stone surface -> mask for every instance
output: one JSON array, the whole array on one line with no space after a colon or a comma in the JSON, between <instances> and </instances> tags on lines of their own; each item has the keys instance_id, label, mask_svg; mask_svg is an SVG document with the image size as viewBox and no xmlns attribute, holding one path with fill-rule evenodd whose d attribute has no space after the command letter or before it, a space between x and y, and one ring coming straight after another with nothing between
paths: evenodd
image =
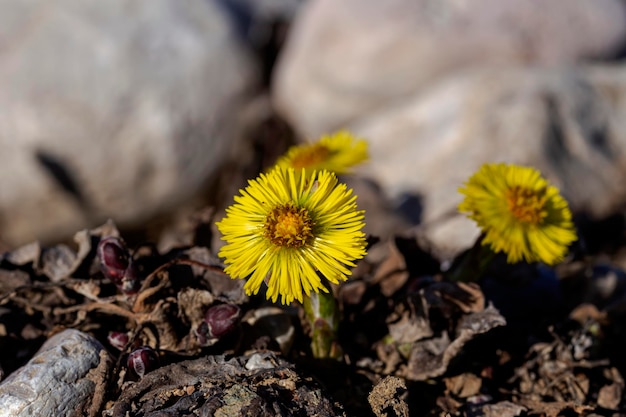
<instances>
[{"instance_id":1,"label":"stone surface","mask_svg":"<svg viewBox=\"0 0 626 417\"><path fill-rule=\"evenodd\" d=\"M68 329L50 338L26 365L9 375L0 385L0 417L57 416L84 416L93 409L97 411L99 404L93 404L103 393L104 387L99 385L102 380L101 374L106 372L108 360L101 344L91 336L76 330Z\"/></svg>"},{"instance_id":2,"label":"stone surface","mask_svg":"<svg viewBox=\"0 0 626 417\"><path fill-rule=\"evenodd\" d=\"M190 196L217 174L218 168L237 152L237 110L249 90L257 81L254 64L239 39L229 14L217 1L138 0L85 1L67 0L51 3L38 0L19 2L0 0L0 171L3 180L0 189L0 228L2 239L14 245L37 239L57 239L111 217L121 225L133 224L168 209Z\"/></svg>"},{"instance_id":3,"label":"stone surface","mask_svg":"<svg viewBox=\"0 0 626 417\"><path fill-rule=\"evenodd\" d=\"M160 416L173 416L194 415L223 417L254 416L301 416L324 417L345 416L343 410L329 398L316 381L297 372L295 366L270 351L243 356L226 357L222 355L211 355L196 359L184 361L165 366L148 373L139 382L128 384L107 415L114 417L125 417L131 415Z\"/></svg>"},{"instance_id":4,"label":"stone surface","mask_svg":"<svg viewBox=\"0 0 626 417\"><path fill-rule=\"evenodd\" d=\"M561 65L592 58L612 57L623 45L626 34L626 15L624 3L618 0L571 0L564 6L560 0L543 0L540 7L532 0L501 1L497 0L462 1L454 0L396 0L386 1L368 0L311 0L304 7L294 25L274 76L273 93L277 107L303 136L314 137L343 126L365 115L413 96L416 92L453 73L480 66Z\"/></svg>"},{"instance_id":5,"label":"stone surface","mask_svg":"<svg viewBox=\"0 0 626 417\"><path fill-rule=\"evenodd\" d=\"M484 162L506 162L535 166L559 188L575 212L585 212L593 218L600 218L616 212L626 203L626 190L623 186L626 173L626 67L618 65L612 67L598 67L576 70L550 69L480 70L455 77L437 85L424 94L417 94L414 98L351 126L355 133L369 140L372 159L360 172L375 179L388 196L398 202L409 196L420 202L419 229L444 258L471 246L478 232L473 223L455 210L462 197L456 190Z\"/></svg>"},{"instance_id":6,"label":"stone surface","mask_svg":"<svg viewBox=\"0 0 626 417\"><path fill-rule=\"evenodd\" d=\"M220 0L229 7L239 12L250 19L259 23L264 21L277 20L289 21L296 15L305 0ZM252 22L253 26L256 22Z\"/></svg>"}]
</instances>

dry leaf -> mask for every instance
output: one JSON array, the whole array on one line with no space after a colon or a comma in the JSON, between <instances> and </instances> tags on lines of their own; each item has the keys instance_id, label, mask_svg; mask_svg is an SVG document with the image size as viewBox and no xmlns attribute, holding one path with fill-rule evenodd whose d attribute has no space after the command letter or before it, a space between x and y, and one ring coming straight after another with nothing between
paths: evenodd
<instances>
[{"instance_id":1,"label":"dry leaf","mask_svg":"<svg viewBox=\"0 0 626 417\"><path fill-rule=\"evenodd\" d=\"M373 388L368 397L368 401L370 404L374 413L377 417L409 417L409 409L407 404L403 398L405 396L407 389L405 382L401 379L393 376L388 376L377 384Z\"/></svg>"}]
</instances>

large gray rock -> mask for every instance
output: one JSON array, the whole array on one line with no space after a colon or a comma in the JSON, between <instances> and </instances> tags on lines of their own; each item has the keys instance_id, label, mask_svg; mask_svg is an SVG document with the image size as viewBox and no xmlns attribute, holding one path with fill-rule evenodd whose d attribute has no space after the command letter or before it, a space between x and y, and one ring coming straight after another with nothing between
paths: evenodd
<instances>
[{"instance_id":1,"label":"large gray rock","mask_svg":"<svg viewBox=\"0 0 626 417\"><path fill-rule=\"evenodd\" d=\"M191 195L217 174L217 168L237 151L236 116L247 91L256 83L255 69L246 49L241 45L229 18L216 1L140 0L64 0L53 2L34 0L20 2L0 0L0 177L0 232L3 240L16 244L38 239L58 238L111 217L122 225L137 222L170 208Z\"/></svg>"},{"instance_id":2,"label":"large gray rock","mask_svg":"<svg viewBox=\"0 0 626 417\"><path fill-rule=\"evenodd\" d=\"M302 10L280 58L273 85L274 98L278 109L303 136L314 137L343 126L372 112L414 96L416 92L450 74L479 66L560 65L590 58L612 57L623 44L626 34L626 7L621 0L543 0L540 4L532 0L480 0L470 1L448 0L310 0Z\"/></svg>"},{"instance_id":3,"label":"large gray rock","mask_svg":"<svg viewBox=\"0 0 626 417\"><path fill-rule=\"evenodd\" d=\"M585 212L596 218L619 212L626 203L626 67L621 65L574 70L552 69L482 70L454 77L405 102L351 126L357 134L369 140L372 159L360 172L375 179L390 198L400 201L403 195L414 195L422 202L420 230L444 258L471 246L478 233L473 222L458 213L456 208L462 197L457 190L483 162L506 162L535 166L559 188L575 212Z\"/></svg>"},{"instance_id":4,"label":"large gray rock","mask_svg":"<svg viewBox=\"0 0 626 417\"><path fill-rule=\"evenodd\" d=\"M63 416L78 416L87 415L90 410L98 410L100 404L92 404L96 398L102 399L105 387L103 383L107 368L110 364L102 345L92 337L77 330L68 329L50 338L27 364L9 375L0 385L0 417Z\"/></svg>"}]
</instances>

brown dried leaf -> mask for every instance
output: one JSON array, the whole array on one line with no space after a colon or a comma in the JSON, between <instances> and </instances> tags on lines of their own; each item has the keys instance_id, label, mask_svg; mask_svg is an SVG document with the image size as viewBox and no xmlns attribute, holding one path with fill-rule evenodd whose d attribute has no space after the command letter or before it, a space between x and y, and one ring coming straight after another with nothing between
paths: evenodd
<instances>
[{"instance_id":1,"label":"brown dried leaf","mask_svg":"<svg viewBox=\"0 0 626 417\"><path fill-rule=\"evenodd\" d=\"M609 409L617 409L621 401L624 387L617 384L612 384L604 386L600 389L598 395L597 404L601 407Z\"/></svg>"},{"instance_id":2,"label":"brown dried leaf","mask_svg":"<svg viewBox=\"0 0 626 417\"><path fill-rule=\"evenodd\" d=\"M509 401L502 401L497 403L484 405L482 408L485 417L515 417L521 414L526 411L526 408L520 405L513 403Z\"/></svg>"},{"instance_id":3,"label":"brown dried leaf","mask_svg":"<svg viewBox=\"0 0 626 417\"><path fill-rule=\"evenodd\" d=\"M422 304L416 306L411 299L406 303L402 303L397 305L395 310L388 320L388 325L389 333L392 339L399 344L408 343L412 343L433 336L433 331L431 327L428 315L428 307L424 297L420 297L414 302Z\"/></svg>"},{"instance_id":4,"label":"brown dried leaf","mask_svg":"<svg viewBox=\"0 0 626 417\"><path fill-rule=\"evenodd\" d=\"M442 409L443 413L440 413L440 416L448 417L452 414L457 414L459 409L464 405L462 403L451 396L447 395L445 396L441 396L437 398L436 403L438 407Z\"/></svg>"},{"instance_id":5,"label":"brown dried leaf","mask_svg":"<svg viewBox=\"0 0 626 417\"><path fill-rule=\"evenodd\" d=\"M444 354L451 344L447 333L444 333L438 337L420 341L414 344L411 350L410 355L404 376L410 380L423 380L443 374L447 368L447 363L443 363Z\"/></svg>"},{"instance_id":6,"label":"brown dried leaf","mask_svg":"<svg viewBox=\"0 0 626 417\"><path fill-rule=\"evenodd\" d=\"M37 273L47 276L51 282L58 282L64 279L69 278L74 271L77 264L77 257L75 252L66 245L61 244L48 248L44 248L41 254L39 265L35 269Z\"/></svg>"},{"instance_id":7,"label":"brown dried leaf","mask_svg":"<svg viewBox=\"0 0 626 417\"><path fill-rule=\"evenodd\" d=\"M98 297L101 289L99 283L95 281L91 280L79 281L77 280L67 285L72 289L78 293L84 296L88 299L94 301L99 301Z\"/></svg>"},{"instance_id":8,"label":"brown dried leaf","mask_svg":"<svg viewBox=\"0 0 626 417\"><path fill-rule=\"evenodd\" d=\"M464 373L448 378L444 378L444 382L448 391L456 396L460 398L467 398L478 394L482 385L482 379L471 373Z\"/></svg>"},{"instance_id":9,"label":"brown dried leaf","mask_svg":"<svg viewBox=\"0 0 626 417\"><path fill-rule=\"evenodd\" d=\"M140 289L134 301L132 308L133 312L149 313L153 308L154 303L160 301L162 298L155 296L169 285L170 275L166 269L163 269L151 274L144 280Z\"/></svg>"},{"instance_id":10,"label":"brown dried leaf","mask_svg":"<svg viewBox=\"0 0 626 417\"><path fill-rule=\"evenodd\" d=\"M196 266L191 267L194 274L204 281L215 298L223 302L240 305L247 301L248 297L242 288L245 284L245 280L239 279L231 279L228 275L223 272ZM203 247L194 247L183 252L191 260L203 263L209 265L220 265L219 259L212 255L208 249Z\"/></svg>"},{"instance_id":11,"label":"brown dried leaf","mask_svg":"<svg viewBox=\"0 0 626 417\"><path fill-rule=\"evenodd\" d=\"M395 244L394 240L390 240L385 247L388 251L387 255L378 267L372 279L372 284L380 284L381 293L387 297L391 296L401 288L405 284L409 277L409 274L404 256L398 249Z\"/></svg>"},{"instance_id":12,"label":"brown dried leaf","mask_svg":"<svg viewBox=\"0 0 626 417\"><path fill-rule=\"evenodd\" d=\"M95 256L96 247L100 239L107 236L120 237L120 234L113 221L109 219L107 222L100 226L89 230L82 230L76 233L73 238L74 242L78 245L78 250L76 254L76 263L72 272L73 273L81 267L83 266L83 263L90 261L92 256ZM87 273L90 265L84 265Z\"/></svg>"},{"instance_id":13,"label":"brown dried leaf","mask_svg":"<svg viewBox=\"0 0 626 417\"><path fill-rule=\"evenodd\" d=\"M400 320L388 325L390 337L396 342L401 344L406 343L412 343L432 336L433 334L428 317L418 316L412 315L410 311L403 311Z\"/></svg>"},{"instance_id":14,"label":"brown dried leaf","mask_svg":"<svg viewBox=\"0 0 626 417\"><path fill-rule=\"evenodd\" d=\"M26 273L18 270L8 270L0 269L0 295L4 296L21 287L23 287L31 284L30 276Z\"/></svg>"},{"instance_id":15,"label":"brown dried leaf","mask_svg":"<svg viewBox=\"0 0 626 417\"><path fill-rule=\"evenodd\" d=\"M568 401L559 401L547 402L522 398L520 401L521 405L525 406L531 413L545 415L545 417L556 417L569 408L578 414L582 414L586 411L593 410L591 406Z\"/></svg>"},{"instance_id":16,"label":"brown dried leaf","mask_svg":"<svg viewBox=\"0 0 626 417\"><path fill-rule=\"evenodd\" d=\"M101 236L107 236L111 235L118 236L119 234L112 221L109 221L102 226L91 230L84 230L75 234L74 239L78 246L78 252L63 244L56 245L51 247L42 248L39 242L33 242L3 255L3 259L17 266L22 266L32 263L34 269L37 274L41 274L47 276L51 282L59 282L72 276L89 256L95 252L95 246Z\"/></svg>"},{"instance_id":17,"label":"brown dried leaf","mask_svg":"<svg viewBox=\"0 0 626 417\"><path fill-rule=\"evenodd\" d=\"M177 302L179 310L179 315L185 319L190 324L192 329L200 325L204 318L205 312L210 305L214 303L215 298L209 291L191 288L185 288L177 294Z\"/></svg>"},{"instance_id":18,"label":"brown dried leaf","mask_svg":"<svg viewBox=\"0 0 626 417\"><path fill-rule=\"evenodd\" d=\"M144 326L143 328L148 331L146 335L150 338L155 336L156 340L150 340L146 343L159 349L175 351L181 342L177 330L179 326L179 322L175 320L177 308L173 299L166 299L164 300L159 300L153 307L149 314L142 314L138 315L138 322ZM156 334L151 333L156 330Z\"/></svg>"},{"instance_id":19,"label":"brown dried leaf","mask_svg":"<svg viewBox=\"0 0 626 417\"><path fill-rule=\"evenodd\" d=\"M624 381L618 370L612 367L612 368L604 370L604 373L607 378L613 381L613 383L604 386L599 390L597 404L602 407L609 409L617 409L623 397L624 389Z\"/></svg>"},{"instance_id":20,"label":"brown dried leaf","mask_svg":"<svg viewBox=\"0 0 626 417\"><path fill-rule=\"evenodd\" d=\"M465 344L479 334L485 333L492 329L506 324L506 319L491 305L484 310L463 316L458 323L454 340L450 341L446 333L439 338L421 341L413 345L407 367L406 378L412 380L424 380L442 375L446 370L449 363L461 350Z\"/></svg>"},{"instance_id":21,"label":"brown dried leaf","mask_svg":"<svg viewBox=\"0 0 626 417\"><path fill-rule=\"evenodd\" d=\"M471 283L457 282L458 286L469 296L461 298L450 297L445 293L442 294L443 297L451 301L455 304L465 313L484 311L485 305L485 297L479 285L475 283Z\"/></svg>"},{"instance_id":22,"label":"brown dried leaf","mask_svg":"<svg viewBox=\"0 0 626 417\"><path fill-rule=\"evenodd\" d=\"M401 379L396 377L389 376L384 379L374 386L368 397L368 401L374 413L377 417L409 417L409 409L407 404L403 398L406 395L407 389L405 382Z\"/></svg>"},{"instance_id":23,"label":"brown dried leaf","mask_svg":"<svg viewBox=\"0 0 626 417\"><path fill-rule=\"evenodd\" d=\"M578 322L579 324L584 325L591 320L599 323L604 325L608 324L608 319L606 311L599 311L597 307L592 304L584 303L579 305L572 310L569 315L570 318Z\"/></svg>"},{"instance_id":24,"label":"brown dried leaf","mask_svg":"<svg viewBox=\"0 0 626 417\"><path fill-rule=\"evenodd\" d=\"M383 362L385 366L381 373L385 374L391 374L397 369L398 365L402 363L403 359L395 345L390 343L386 343L383 341L376 344L375 347L376 353L379 359Z\"/></svg>"},{"instance_id":25,"label":"brown dried leaf","mask_svg":"<svg viewBox=\"0 0 626 417\"><path fill-rule=\"evenodd\" d=\"M2 259L7 261L12 264L18 266L22 266L26 265L30 263L37 264L39 260L41 252L41 246L39 242L32 242L16 249L10 252L3 253Z\"/></svg>"},{"instance_id":26,"label":"brown dried leaf","mask_svg":"<svg viewBox=\"0 0 626 417\"><path fill-rule=\"evenodd\" d=\"M363 297L366 292L368 284L361 280L353 280L345 283L339 287L338 292L338 297L344 304L357 305L362 301Z\"/></svg>"}]
</instances>

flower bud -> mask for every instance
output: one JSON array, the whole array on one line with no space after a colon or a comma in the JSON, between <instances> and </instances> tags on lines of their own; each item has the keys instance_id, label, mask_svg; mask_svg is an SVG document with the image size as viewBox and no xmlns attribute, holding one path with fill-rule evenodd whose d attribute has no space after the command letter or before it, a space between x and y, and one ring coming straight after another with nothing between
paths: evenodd
<instances>
[{"instance_id":1,"label":"flower bud","mask_svg":"<svg viewBox=\"0 0 626 417\"><path fill-rule=\"evenodd\" d=\"M159 358L156 352L150 346L142 346L132 351L129 355L127 361L127 365L139 378L143 378L145 374L159 367Z\"/></svg>"},{"instance_id":2,"label":"flower bud","mask_svg":"<svg viewBox=\"0 0 626 417\"><path fill-rule=\"evenodd\" d=\"M112 331L108 333L107 339L110 345L119 350L123 350L129 341L129 337L127 333L121 332Z\"/></svg>"},{"instance_id":3,"label":"flower bud","mask_svg":"<svg viewBox=\"0 0 626 417\"><path fill-rule=\"evenodd\" d=\"M200 324L194 331L200 345L203 346L210 346L216 343L222 337L234 330L239 320L241 312L239 306L228 304L221 304L210 307L206 312L204 320Z\"/></svg>"},{"instance_id":4,"label":"flower bud","mask_svg":"<svg viewBox=\"0 0 626 417\"><path fill-rule=\"evenodd\" d=\"M140 278L129 252L125 244L120 238L114 237L106 237L99 242L97 249L97 254L100 260L100 268L104 276L110 279L118 288L123 294L132 294L136 293L140 285Z\"/></svg>"},{"instance_id":5,"label":"flower bud","mask_svg":"<svg viewBox=\"0 0 626 417\"><path fill-rule=\"evenodd\" d=\"M202 321L193 331L197 339L200 346L210 346L215 343L218 339L211 339L208 334L208 326L206 322Z\"/></svg>"},{"instance_id":6,"label":"flower bud","mask_svg":"<svg viewBox=\"0 0 626 417\"><path fill-rule=\"evenodd\" d=\"M118 284L118 289L124 294L131 295L137 293L141 285L141 278L134 264L132 261L128 268L119 285Z\"/></svg>"},{"instance_id":7,"label":"flower bud","mask_svg":"<svg viewBox=\"0 0 626 417\"><path fill-rule=\"evenodd\" d=\"M100 268L103 274L114 282L121 281L126 271L130 264L130 255L123 241L116 237L106 237L99 242L97 249L97 254L100 260Z\"/></svg>"},{"instance_id":8,"label":"flower bud","mask_svg":"<svg viewBox=\"0 0 626 417\"><path fill-rule=\"evenodd\" d=\"M206 312L204 321L207 323L207 336L211 338L219 338L231 332L236 326L239 321L241 310L237 305L229 304L220 304L209 308Z\"/></svg>"}]
</instances>

